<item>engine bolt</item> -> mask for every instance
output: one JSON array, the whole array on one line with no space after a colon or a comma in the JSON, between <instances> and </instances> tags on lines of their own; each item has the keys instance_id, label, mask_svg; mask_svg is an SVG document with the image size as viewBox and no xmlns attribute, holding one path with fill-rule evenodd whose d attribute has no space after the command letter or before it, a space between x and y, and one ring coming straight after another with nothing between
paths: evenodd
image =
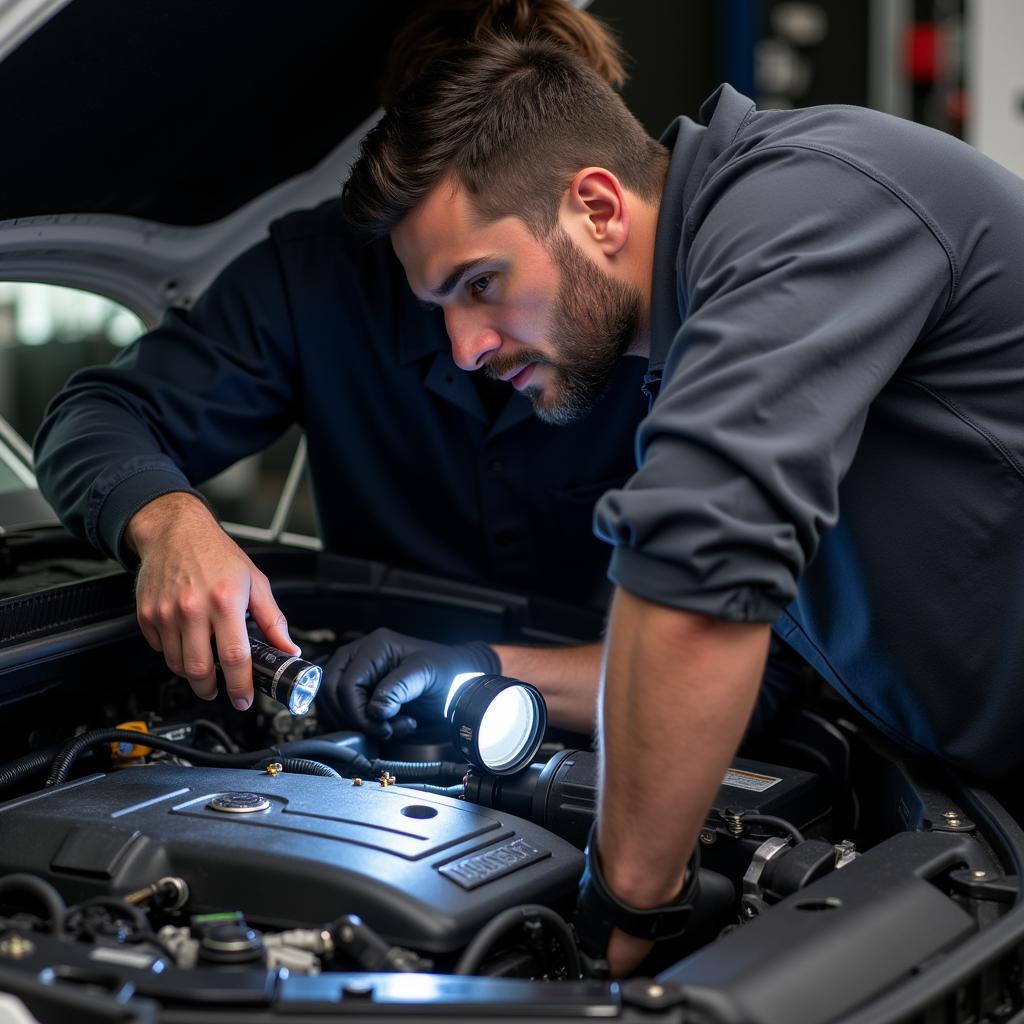
<instances>
[{"instance_id":1,"label":"engine bolt","mask_svg":"<svg viewBox=\"0 0 1024 1024\"><path fill-rule=\"evenodd\" d=\"M658 999L664 996L665 990L663 986L657 984L653 984L647 987L646 993L648 997Z\"/></svg>"},{"instance_id":2,"label":"engine bolt","mask_svg":"<svg viewBox=\"0 0 1024 1024\"><path fill-rule=\"evenodd\" d=\"M976 879L982 879L987 877L987 871L981 869L972 871L972 877Z\"/></svg>"},{"instance_id":3,"label":"engine bolt","mask_svg":"<svg viewBox=\"0 0 1024 1024\"><path fill-rule=\"evenodd\" d=\"M0 955L12 959L20 959L30 955L34 952L35 948L34 944L26 938L18 934L15 934L0 940Z\"/></svg>"},{"instance_id":4,"label":"engine bolt","mask_svg":"<svg viewBox=\"0 0 1024 1024\"><path fill-rule=\"evenodd\" d=\"M712 828L702 828L699 835L699 840L702 845L711 845L715 843L717 839L717 834Z\"/></svg>"},{"instance_id":5,"label":"engine bolt","mask_svg":"<svg viewBox=\"0 0 1024 1024\"><path fill-rule=\"evenodd\" d=\"M959 818L959 813L956 811L951 810L943 812L943 817L947 820L951 821Z\"/></svg>"},{"instance_id":6,"label":"engine bolt","mask_svg":"<svg viewBox=\"0 0 1024 1024\"><path fill-rule=\"evenodd\" d=\"M282 773L284 769L281 763L277 762L270 762L265 769L267 775L276 776Z\"/></svg>"},{"instance_id":7,"label":"engine bolt","mask_svg":"<svg viewBox=\"0 0 1024 1024\"><path fill-rule=\"evenodd\" d=\"M730 808L723 810L723 818L730 834L735 837L739 837L743 835L744 829L742 818L742 811Z\"/></svg>"}]
</instances>

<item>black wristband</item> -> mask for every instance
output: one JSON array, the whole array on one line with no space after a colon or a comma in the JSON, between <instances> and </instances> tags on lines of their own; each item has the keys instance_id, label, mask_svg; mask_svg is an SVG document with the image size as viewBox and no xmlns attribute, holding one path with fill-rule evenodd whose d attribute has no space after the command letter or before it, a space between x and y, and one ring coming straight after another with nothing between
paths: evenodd
<instances>
[{"instance_id":1,"label":"black wristband","mask_svg":"<svg viewBox=\"0 0 1024 1024\"><path fill-rule=\"evenodd\" d=\"M616 927L629 935L655 942L678 937L685 931L698 893L699 881L699 851L695 846L681 892L671 903L650 909L635 908L621 901L611 890L602 873L597 848L597 826L595 821L585 852L585 867L581 879L575 918L575 925L581 948L591 959L604 956L611 931Z\"/></svg>"}]
</instances>

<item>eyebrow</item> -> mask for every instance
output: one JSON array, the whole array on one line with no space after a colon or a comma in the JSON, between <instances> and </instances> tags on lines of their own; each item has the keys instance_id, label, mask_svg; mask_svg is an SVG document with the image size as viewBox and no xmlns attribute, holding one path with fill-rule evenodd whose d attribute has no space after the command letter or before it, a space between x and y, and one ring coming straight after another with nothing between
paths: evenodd
<instances>
[{"instance_id":1,"label":"eyebrow","mask_svg":"<svg viewBox=\"0 0 1024 1024\"><path fill-rule=\"evenodd\" d=\"M455 266L437 289L432 293L439 298L445 298L450 295L464 276L477 267L496 259L492 254L465 261Z\"/></svg>"}]
</instances>

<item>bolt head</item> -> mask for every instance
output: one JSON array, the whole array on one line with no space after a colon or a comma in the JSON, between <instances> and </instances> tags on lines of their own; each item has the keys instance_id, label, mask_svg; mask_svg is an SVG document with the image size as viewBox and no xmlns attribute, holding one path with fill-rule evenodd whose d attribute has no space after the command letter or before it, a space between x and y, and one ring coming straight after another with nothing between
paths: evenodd
<instances>
[{"instance_id":1,"label":"bolt head","mask_svg":"<svg viewBox=\"0 0 1024 1024\"><path fill-rule=\"evenodd\" d=\"M987 871L981 869L972 871L972 877L976 879L982 879L987 877Z\"/></svg>"},{"instance_id":2,"label":"bolt head","mask_svg":"<svg viewBox=\"0 0 1024 1024\"><path fill-rule=\"evenodd\" d=\"M29 940L21 935L15 934L8 937L0 941L0 956L12 959L19 959L28 956L34 952L35 948L34 944Z\"/></svg>"},{"instance_id":3,"label":"bolt head","mask_svg":"<svg viewBox=\"0 0 1024 1024\"><path fill-rule=\"evenodd\" d=\"M660 998L665 994L665 990L663 986L657 984L653 984L647 987L646 994L652 998Z\"/></svg>"}]
</instances>

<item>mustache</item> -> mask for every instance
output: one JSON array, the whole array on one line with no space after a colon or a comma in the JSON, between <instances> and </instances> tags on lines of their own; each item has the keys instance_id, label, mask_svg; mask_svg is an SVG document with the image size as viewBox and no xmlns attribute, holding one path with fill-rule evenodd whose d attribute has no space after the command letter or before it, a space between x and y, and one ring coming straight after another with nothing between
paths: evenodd
<instances>
[{"instance_id":1,"label":"mustache","mask_svg":"<svg viewBox=\"0 0 1024 1024\"><path fill-rule=\"evenodd\" d=\"M484 372L492 379L497 380L525 367L529 363L551 364L550 360L533 350L526 349L518 353L506 355L498 354L491 358L484 367Z\"/></svg>"}]
</instances>

